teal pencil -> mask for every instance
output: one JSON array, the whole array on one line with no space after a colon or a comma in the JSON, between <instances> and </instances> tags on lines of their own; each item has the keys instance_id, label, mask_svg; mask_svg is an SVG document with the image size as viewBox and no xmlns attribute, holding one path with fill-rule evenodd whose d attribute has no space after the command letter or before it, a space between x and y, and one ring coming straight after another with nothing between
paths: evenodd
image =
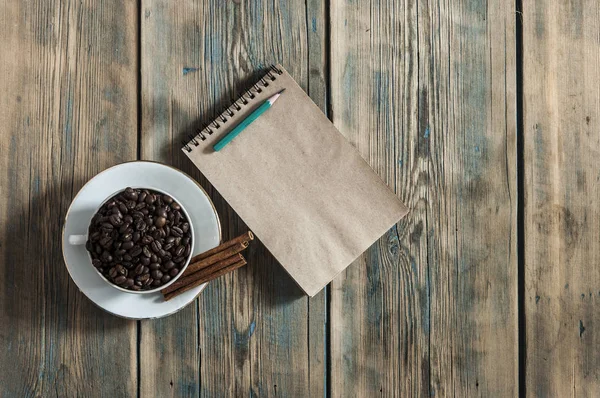
<instances>
[{"instance_id":1,"label":"teal pencil","mask_svg":"<svg viewBox=\"0 0 600 398\"><path fill-rule=\"evenodd\" d=\"M228 133L213 146L214 151L219 151L225 147L229 143L238 135L249 125L270 108L280 96L285 89L279 92L266 100L256 109L244 119L237 125Z\"/></svg>"}]
</instances>

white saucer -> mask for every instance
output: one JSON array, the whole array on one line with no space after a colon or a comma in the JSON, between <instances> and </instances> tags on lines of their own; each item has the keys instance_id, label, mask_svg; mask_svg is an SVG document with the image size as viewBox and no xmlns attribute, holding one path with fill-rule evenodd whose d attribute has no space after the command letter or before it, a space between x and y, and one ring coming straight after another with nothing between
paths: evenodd
<instances>
[{"instance_id":1,"label":"white saucer","mask_svg":"<svg viewBox=\"0 0 600 398\"><path fill-rule=\"evenodd\" d=\"M159 163L140 161L136 161L118 165L101 172L84 185L74 199L66 215L62 238L63 256L68 272L80 291L101 308L115 315L130 319L147 319L163 317L175 313L194 300L207 284L202 285L168 301L164 301L161 293L137 294L122 292L107 284L92 266L84 245L70 245L67 238L71 235L86 234L90 221L98 207L108 196L129 186L144 187L155 187L176 197L189 214L194 228L195 240L193 254L198 254L217 246L221 240L221 229L219 219L213 204L204 190L193 180L181 171Z\"/></svg>"}]
</instances>

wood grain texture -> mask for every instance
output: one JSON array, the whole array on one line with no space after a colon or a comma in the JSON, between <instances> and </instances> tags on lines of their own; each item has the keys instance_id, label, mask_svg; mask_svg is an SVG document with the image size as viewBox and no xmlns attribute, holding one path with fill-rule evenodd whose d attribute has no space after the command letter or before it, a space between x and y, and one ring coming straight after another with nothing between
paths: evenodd
<instances>
[{"instance_id":1,"label":"wood grain texture","mask_svg":"<svg viewBox=\"0 0 600 398\"><path fill-rule=\"evenodd\" d=\"M600 303L600 201L598 158L600 150L600 100L598 84L600 77L600 40L598 34L600 19L600 3L589 0L558 2L536 1L530 3L523 14L524 78L524 103L525 269L525 304L527 349L526 362L526 390L528 396L551 397L577 396L587 397L600 396L600 360L598 356L600 317L599 307Z\"/></svg>"},{"instance_id":2,"label":"wood grain texture","mask_svg":"<svg viewBox=\"0 0 600 398\"><path fill-rule=\"evenodd\" d=\"M378 0L370 3L347 1L331 2L331 98L334 123L411 209L411 213L333 282L331 304L332 396L516 396L518 387L516 246L515 35L513 4L497 0L482 2L445 1L439 2Z\"/></svg>"},{"instance_id":3,"label":"wood grain texture","mask_svg":"<svg viewBox=\"0 0 600 398\"><path fill-rule=\"evenodd\" d=\"M131 2L58 1L26 2L6 0L0 2L0 182L0 298L0 395L10 397L89 396L134 396L137 388L136 324L104 313L81 294L70 279L63 262L61 247L61 228L70 202L82 185L93 175L114 164L135 158L137 145L135 4Z\"/></svg>"},{"instance_id":4,"label":"wood grain texture","mask_svg":"<svg viewBox=\"0 0 600 398\"><path fill-rule=\"evenodd\" d=\"M213 1L203 2L186 1L171 3L153 0L143 0L142 8L142 157L169 163L185 171L203 184L214 201L221 218L224 241L237 236L247 228L180 151L181 141L204 121L210 121L215 112L230 104L239 92L250 87L269 65L281 62L301 85L324 108L325 96L324 75L324 8L320 4L295 0L272 2ZM255 240L246 255L248 265L211 283L200 296L197 307L190 306L175 317L142 324L141 367L141 396L249 396L321 396L324 390L325 295L308 300L259 242Z\"/></svg>"}]
</instances>

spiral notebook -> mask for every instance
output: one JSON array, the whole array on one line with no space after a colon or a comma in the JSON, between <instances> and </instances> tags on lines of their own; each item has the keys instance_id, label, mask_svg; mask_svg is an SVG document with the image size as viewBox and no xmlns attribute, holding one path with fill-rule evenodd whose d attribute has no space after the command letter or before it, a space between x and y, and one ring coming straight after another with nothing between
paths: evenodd
<instances>
[{"instance_id":1,"label":"spiral notebook","mask_svg":"<svg viewBox=\"0 0 600 398\"><path fill-rule=\"evenodd\" d=\"M306 294L314 296L407 213L407 209L386 185L283 68L277 64L259 82L231 105L228 109L195 135L183 148L184 152L232 207ZM222 150L215 152L211 147L266 99L285 88L285 92L267 112L263 114Z\"/></svg>"}]
</instances>

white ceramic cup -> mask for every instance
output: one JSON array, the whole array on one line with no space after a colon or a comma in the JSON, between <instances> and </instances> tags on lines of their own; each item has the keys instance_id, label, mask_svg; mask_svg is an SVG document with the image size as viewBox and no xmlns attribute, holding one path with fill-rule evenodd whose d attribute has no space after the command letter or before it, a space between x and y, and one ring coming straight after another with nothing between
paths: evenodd
<instances>
[{"instance_id":1,"label":"white ceramic cup","mask_svg":"<svg viewBox=\"0 0 600 398\"><path fill-rule=\"evenodd\" d=\"M93 268L103 280L111 286L123 292L134 294L145 294L157 292L169 286L177 280L184 272L188 266L193 255L195 239L193 225L189 214L180 201L171 194L160 189L151 187L131 187L135 189L145 189L161 193L169 196L180 205L182 211L186 218L186 220L190 225L191 242L190 240L191 249L190 254L181 268L178 274L167 283L156 288L147 290L141 290L137 291L126 289L114 284L105 278L92 264L92 259L90 253L86 251L89 261L89 266ZM70 245L86 245L88 234L77 234L75 235L69 235L67 240ZM108 196L98 207L94 213L94 215L98 212L103 205L115 196L124 191L126 187Z\"/></svg>"}]
</instances>

